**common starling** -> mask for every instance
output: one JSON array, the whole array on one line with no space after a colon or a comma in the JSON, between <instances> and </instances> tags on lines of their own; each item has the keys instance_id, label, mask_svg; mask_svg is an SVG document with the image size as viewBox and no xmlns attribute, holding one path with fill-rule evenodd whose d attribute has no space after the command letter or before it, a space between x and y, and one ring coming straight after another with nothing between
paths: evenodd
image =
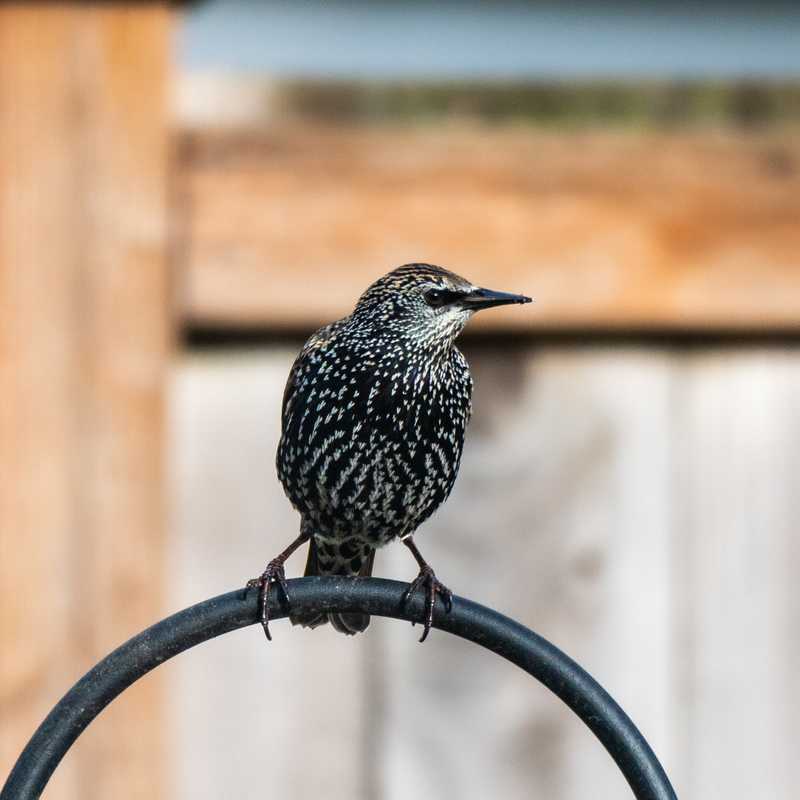
<instances>
[{"instance_id":1,"label":"common starling","mask_svg":"<svg viewBox=\"0 0 800 800\"><path fill-rule=\"evenodd\" d=\"M428 264L404 264L370 285L348 317L323 327L310 337L292 366L283 397L282 432L276 459L278 476L290 501L301 514L300 535L246 586L261 589L261 624L269 640L268 593L275 582L289 601L283 563L303 542L310 542L305 575L370 576L376 550L398 538L410 549L419 566L419 573L406 592L405 601L422 586L427 594L422 642L430 630L437 593L450 611L452 594L437 578L416 547L411 535L448 498L459 468L465 431L471 414L472 382L467 362L453 342L475 311L493 306L531 302L528 297L480 288L447 270ZM349 635L365 630L370 620L366 613L289 614L292 623L312 628L330 621L336 630Z\"/></svg>"}]
</instances>

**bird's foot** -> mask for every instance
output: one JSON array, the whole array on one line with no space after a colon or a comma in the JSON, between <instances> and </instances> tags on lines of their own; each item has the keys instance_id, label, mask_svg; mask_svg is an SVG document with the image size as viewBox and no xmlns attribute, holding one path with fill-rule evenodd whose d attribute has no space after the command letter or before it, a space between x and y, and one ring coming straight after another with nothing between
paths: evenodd
<instances>
[{"instance_id":1,"label":"bird's foot","mask_svg":"<svg viewBox=\"0 0 800 800\"><path fill-rule=\"evenodd\" d=\"M419 641L424 642L427 637L432 626L436 595L440 595L444 603L446 612L451 612L453 594L451 590L437 579L433 570L429 565L425 564L421 566L419 574L409 586L403 596L402 602L405 606L419 588L424 587L426 599L424 623L424 630Z\"/></svg>"},{"instance_id":2,"label":"bird's foot","mask_svg":"<svg viewBox=\"0 0 800 800\"><path fill-rule=\"evenodd\" d=\"M284 564L284 559L276 558L269 562L263 573L259 576L248 581L244 589L243 597L246 597L249 590L255 588L259 588L260 614L260 621L267 639L271 642L271 635L269 629L269 595L271 584L278 584L287 602L289 602L288 586L285 575Z\"/></svg>"}]
</instances>

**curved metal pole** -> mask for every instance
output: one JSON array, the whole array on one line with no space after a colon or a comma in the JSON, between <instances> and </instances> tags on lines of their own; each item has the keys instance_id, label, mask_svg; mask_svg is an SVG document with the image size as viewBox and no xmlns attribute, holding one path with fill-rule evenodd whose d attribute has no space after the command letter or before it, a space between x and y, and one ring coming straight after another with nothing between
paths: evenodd
<instances>
[{"instance_id":1,"label":"curved metal pole","mask_svg":"<svg viewBox=\"0 0 800 800\"><path fill-rule=\"evenodd\" d=\"M91 669L58 703L31 738L12 771L0 795L0 800L30 800L38 798L66 751L100 711L131 684L164 661L201 642L257 622L257 592L251 592L245 600L240 589L202 602L163 620L126 642ZM445 614L438 604L433 626L485 647L524 669L557 695L588 725L618 765L639 800L677 800L666 774L651 749L624 711L587 672L550 643L520 624L492 610L455 596L451 614ZM401 598L408 585L384 579L299 578L288 582L294 611L360 611L375 615L415 621L423 617L422 597L416 597L403 609ZM287 615L287 610L277 599L278 592L271 592L269 617L276 620Z\"/></svg>"}]
</instances>

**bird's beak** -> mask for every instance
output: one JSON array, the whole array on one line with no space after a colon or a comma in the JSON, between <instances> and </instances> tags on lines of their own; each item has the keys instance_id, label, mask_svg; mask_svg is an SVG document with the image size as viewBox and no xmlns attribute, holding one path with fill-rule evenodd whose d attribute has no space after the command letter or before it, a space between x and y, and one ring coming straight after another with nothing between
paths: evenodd
<instances>
[{"instance_id":1,"label":"bird's beak","mask_svg":"<svg viewBox=\"0 0 800 800\"><path fill-rule=\"evenodd\" d=\"M496 291L483 288L478 288L463 297L462 302L465 307L471 310L479 310L496 306L511 304L524 304L532 302L532 298L526 296L504 292Z\"/></svg>"}]
</instances>

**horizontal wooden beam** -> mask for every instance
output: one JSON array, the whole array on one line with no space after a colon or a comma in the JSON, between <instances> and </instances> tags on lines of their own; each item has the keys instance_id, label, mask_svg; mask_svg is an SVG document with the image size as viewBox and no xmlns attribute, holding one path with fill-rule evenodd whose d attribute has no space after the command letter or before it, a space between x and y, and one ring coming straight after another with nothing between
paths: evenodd
<instances>
[{"instance_id":1,"label":"horizontal wooden beam","mask_svg":"<svg viewBox=\"0 0 800 800\"><path fill-rule=\"evenodd\" d=\"M247 134L199 132L184 135L179 164L177 205L184 271L180 310L185 324L202 327L309 328L347 313L365 286L398 263L428 260L448 267L483 285L533 294L538 302L530 311L498 310L475 322L487 329L800 330L800 140L790 132L740 135L715 133L547 132L530 127L398 126L341 127L306 125Z\"/></svg>"}]
</instances>

